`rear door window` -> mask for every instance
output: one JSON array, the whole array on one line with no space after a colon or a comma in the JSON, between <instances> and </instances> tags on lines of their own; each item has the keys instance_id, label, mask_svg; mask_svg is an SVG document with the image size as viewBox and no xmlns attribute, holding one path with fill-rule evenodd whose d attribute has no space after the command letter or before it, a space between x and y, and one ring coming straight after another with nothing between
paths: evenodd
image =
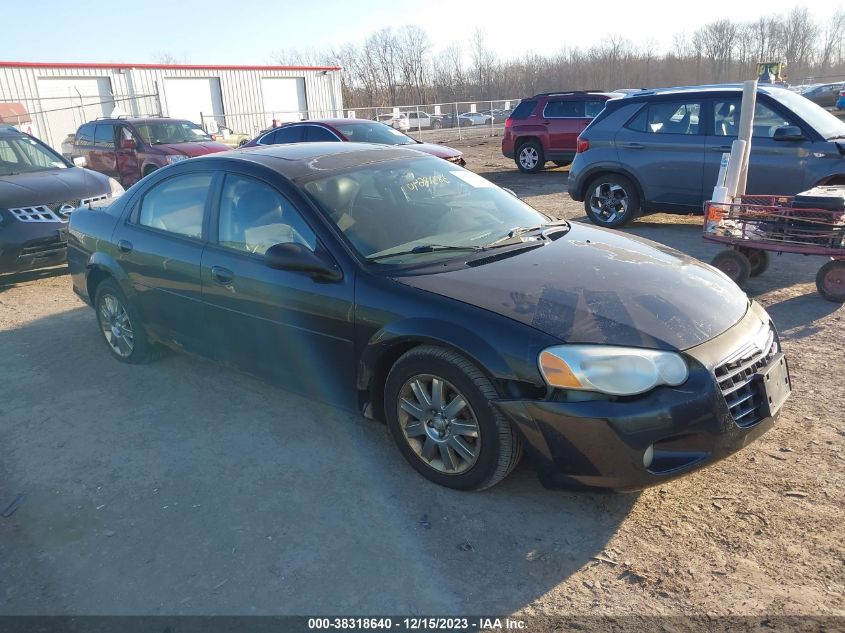
<instances>
[{"instance_id":1,"label":"rear door window","mask_svg":"<svg viewBox=\"0 0 845 633\"><path fill-rule=\"evenodd\" d=\"M528 118L534 110L537 104L537 100L525 100L520 102L518 106L513 111L510 116L511 119L520 120Z\"/></svg>"},{"instance_id":2,"label":"rear door window","mask_svg":"<svg viewBox=\"0 0 845 633\"><path fill-rule=\"evenodd\" d=\"M296 126L284 127L277 130L272 144L281 144L302 142L304 140L304 126L298 125Z\"/></svg>"},{"instance_id":3,"label":"rear door window","mask_svg":"<svg viewBox=\"0 0 845 633\"><path fill-rule=\"evenodd\" d=\"M76 137L76 144L80 146L90 146L94 144L94 132L95 124L86 124L79 128Z\"/></svg>"},{"instance_id":4,"label":"rear door window","mask_svg":"<svg viewBox=\"0 0 845 633\"><path fill-rule=\"evenodd\" d=\"M332 142L339 141L338 137L326 128L315 125L311 125L309 126L303 126L307 128L305 135L305 140L309 142Z\"/></svg>"},{"instance_id":5,"label":"rear door window","mask_svg":"<svg viewBox=\"0 0 845 633\"><path fill-rule=\"evenodd\" d=\"M559 101L549 101L546 105L543 114L544 118L585 118L585 102L577 100L561 100Z\"/></svg>"},{"instance_id":6,"label":"rear door window","mask_svg":"<svg viewBox=\"0 0 845 633\"><path fill-rule=\"evenodd\" d=\"M594 100L590 101L585 101L585 116L589 118L594 118L604 109L605 105L605 100Z\"/></svg>"},{"instance_id":7,"label":"rear door window","mask_svg":"<svg viewBox=\"0 0 845 633\"><path fill-rule=\"evenodd\" d=\"M633 130L646 133L661 134L695 135L699 133L701 104L697 102L671 101L650 103L641 109L629 122L626 127Z\"/></svg>"},{"instance_id":8,"label":"rear door window","mask_svg":"<svg viewBox=\"0 0 845 633\"><path fill-rule=\"evenodd\" d=\"M168 179L152 187L143 197L138 215L138 224L179 235L198 239L202 238L202 229L207 200L213 177L211 173L196 173L176 176Z\"/></svg>"},{"instance_id":9,"label":"rear door window","mask_svg":"<svg viewBox=\"0 0 845 633\"><path fill-rule=\"evenodd\" d=\"M96 125L94 142L97 147L107 149L115 149L115 141L114 126L110 124L99 124Z\"/></svg>"}]
</instances>

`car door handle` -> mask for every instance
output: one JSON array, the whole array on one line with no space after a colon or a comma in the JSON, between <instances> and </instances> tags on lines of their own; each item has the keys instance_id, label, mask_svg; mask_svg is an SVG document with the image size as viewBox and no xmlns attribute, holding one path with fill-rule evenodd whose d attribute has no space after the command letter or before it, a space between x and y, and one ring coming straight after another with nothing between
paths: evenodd
<instances>
[{"instance_id":1,"label":"car door handle","mask_svg":"<svg viewBox=\"0 0 845 633\"><path fill-rule=\"evenodd\" d=\"M640 143L632 142L630 143L624 143L622 146L627 149L642 149L646 146Z\"/></svg>"},{"instance_id":2,"label":"car door handle","mask_svg":"<svg viewBox=\"0 0 845 633\"><path fill-rule=\"evenodd\" d=\"M724 153L732 151L731 150L731 146L717 146L709 148L711 151Z\"/></svg>"},{"instance_id":3,"label":"car door handle","mask_svg":"<svg viewBox=\"0 0 845 633\"><path fill-rule=\"evenodd\" d=\"M226 268L218 266L211 266L211 276L215 283L226 286L231 285L234 278L233 272Z\"/></svg>"},{"instance_id":4,"label":"car door handle","mask_svg":"<svg viewBox=\"0 0 845 633\"><path fill-rule=\"evenodd\" d=\"M122 239L117 242L118 250L123 253L128 253L132 251L133 247L132 243L126 240Z\"/></svg>"}]
</instances>

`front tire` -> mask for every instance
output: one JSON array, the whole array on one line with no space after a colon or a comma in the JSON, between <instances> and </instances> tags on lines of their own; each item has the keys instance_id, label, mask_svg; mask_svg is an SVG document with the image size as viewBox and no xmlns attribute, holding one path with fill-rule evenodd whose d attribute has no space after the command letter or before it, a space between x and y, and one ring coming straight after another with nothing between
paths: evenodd
<instances>
[{"instance_id":1,"label":"front tire","mask_svg":"<svg viewBox=\"0 0 845 633\"><path fill-rule=\"evenodd\" d=\"M97 319L104 341L113 357L122 362L137 364L148 362L154 356L154 347L147 337L138 311L127 299L117 283L112 279L105 279L97 288L94 305Z\"/></svg>"},{"instance_id":2,"label":"front tire","mask_svg":"<svg viewBox=\"0 0 845 633\"><path fill-rule=\"evenodd\" d=\"M626 177L613 173L600 176L591 181L587 188L584 203L586 214L591 221L598 226L608 228L617 228L627 225L636 217L640 210L640 202L638 192L633 183Z\"/></svg>"},{"instance_id":3,"label":"front tire","mask_svg":"<svg viewBox=\"0 0 845 633\"><path fill-rule=\"evenodd\" d=\"M406 353L393 365L386 382L384 407L388 428L399 450L412 467L429 480L440 485L461 490L480 490L493 486L510 473L519 461L522 450L521 438L491 401L499 396L487 377L467 359L453 351L425 344Z\"/></svg>"},{"instance_id":4,"label":"front tire","mask_svg":"<svg viewBox=\"0 0 845 633\"><path fill-rule=\"evenodd\" d=\"M524 173L536 173L543 169L545 163L545 159L542 147L538 142L533 140L522 143L518 148L515 160L517 167Z\"/></svg>"},{"instance_id":5,"label":"front tire","mask_svg":"<svg viewBox=\"0 0 845 633\"><path fill-rule=\"evenodd\" d=\"M737 250L729 249L717 254L712 261L712 265L720 270L728 276L738 286L742 288L746 283L751 275L751 264L748 258L741 252Z\"/></svg>"}]
</instances>

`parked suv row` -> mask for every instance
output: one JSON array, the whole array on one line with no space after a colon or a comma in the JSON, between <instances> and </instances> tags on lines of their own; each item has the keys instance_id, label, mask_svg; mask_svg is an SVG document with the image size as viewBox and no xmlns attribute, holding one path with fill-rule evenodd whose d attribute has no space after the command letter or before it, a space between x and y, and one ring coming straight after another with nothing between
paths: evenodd
<instances>
[{"instance_id":1,"label":"parked suv row","mask_svg":"<svg viewBox=\"0 0 845 633\"><path fill-rule=\"evenodd\" d=\"M622 94L594 91L574 91L570 92L542 93L521 101L505 121L505 130L502 142L502 153L508 158L513 158L521 172L534 173L543 169L548 160L559 166L569 165L575 155L578 136L604 107L606 101Z\"/></svg>"},{"instance_id":2,"label":"parked suv row","mask_svg":"<svg viewBox=\"0 0 845 633\"><path fill-rule=\"evenodd\" d=\"M569 171L568 192L573 199L584 202L586 213L595 224L608 227L623 226L643 211L701 212L704 201L709 198L716 181L722 154L729 151L738 134L742 94L742 85L718 85L661 89L637 92L623 98L609 100L601 113L579 137L575 159ZM759 86L757 95L747 189L748 194L794 195L817 185L845 183L845 122L800 95L776 86Z\"/></svg>"}]
</instances>

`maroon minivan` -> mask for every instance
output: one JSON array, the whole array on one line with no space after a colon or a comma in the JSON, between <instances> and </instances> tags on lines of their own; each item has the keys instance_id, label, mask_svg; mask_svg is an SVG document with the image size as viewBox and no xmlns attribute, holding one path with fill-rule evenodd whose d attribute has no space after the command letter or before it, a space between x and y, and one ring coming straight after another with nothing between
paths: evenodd
<instances>
[{"instance_id":1,"label":"maroon minivan","mask_svg":"<svg viewBox=\"0 0 845 633\"><path fill-rule=\"evenodd\" d=\"M72 147L72 157L84 157L88 168L114 178L127 188L156 169L181 160L216 152L229 151L229 147L212 139L202 128L190 121L163 117L141 118L111 118L99 119L82 125L77 132Z\"/></svg>"}]
</instances>

